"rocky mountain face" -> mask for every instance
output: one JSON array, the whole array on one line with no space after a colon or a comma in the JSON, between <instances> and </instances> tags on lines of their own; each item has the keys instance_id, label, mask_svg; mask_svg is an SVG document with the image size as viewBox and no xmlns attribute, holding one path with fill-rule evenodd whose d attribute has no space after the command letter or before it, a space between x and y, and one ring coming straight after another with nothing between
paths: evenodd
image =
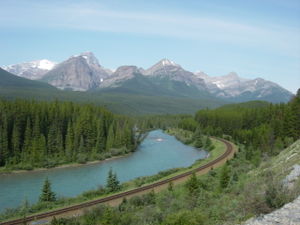
<instances>
[{"instance_id":1,"label":"rocky mountain face","mask_svg":"<svg viewBox=\"0 0 300 225\"><path fill-rule=\"evenodd\" d=\"M300 196L292 202L285 205L281 208L270 213L265 215L261 215L261 216L256 218L252 218L245 222L243 225L299 225L300 223Z\"/></svg>"},{"instance_id":2,"label":"rocky mountain face","mask_svg":"<svg viewBox=\"0 0 300 225\"><path fill-rule=\"evenodd\" d=\"M286 204L282 207L268 214L262 215L248 219L243 225L300 225L300 196L297 194L299 189L300 173L300 164L299 166L300 158L300 140L298 140L295 142L286 149L280 152L274 159L270 161L269 169L273 170L273 173L281 179L282 188L287 188L288 192L293 193L295 198L292 202ZM264 174L266 169L263 167Z\"/></svg>"},{"instance_id":3,"label":"rocky mountain face","mask_svg":"<svg viewBox=\"0 0 300 225\"><path fill-rule=\"evenodd\" d=\"M67 60L59 64L52 70L45 74L41 80L46 82L60 89L68 89L76 91L86 91L100 86L103 81L110 76L111 72L108 70L101 67L98 61L95 57L92 52L87 52L79 55L72 56Z\"/></svg>"},{"instance_id":4,"label":"rocky mountain face","mask_svg":"<svg viewBox=\"0 0 300 225\"><path fill-rule=\"evenodd\" d=\"M157 95L157 93L170 96L197 98L203 96L218 98L228 101L235 102L239 102L255 100L262 100L274 102L286 102L290 100L292 93L272 82L259 78L251 80L239 77L236 73L232 72L225 76L211 77L203 72L192 73L182 68L179 64L164 58L146 70L133 66L121 66L114 72L104 68L100 65L96 57L90 52L86 52L79 55L73 56L63 62L58 64L45 60L36 61L3 67L6 70L14 74L30 79L40 80L48 83L60 89L68 89L76 91L84 91L97 89L97 91L104 89L122 90L128 92L138 94Z\"/></svg>"},{"instance_id":5,"label":"rocky mountain face","mask_svg":"<svg viewBox=\"0 0 300 225\"><path fill-rule=\"evenodd\" d=\"M151 79L156 79L157 81L162 80L168 79L170 80L179 82L184 83L188 86L193 86L202 91L206 91L208 90L206 85L203 79L194 75L193 73L185 70L178 64L177 64L170 60L166 59L163 59L151 67L149 69L145 70L143 74L146 76L151 77Z\"/></svg>"},{"instance_id":6,"label":"rocky mountain face","mask_svg":"<svg viewBox=\"0 0 300 225\"><path fill-rule=\"evenodd\" d=\"M48 60L46 59L42 59L44 60L39 60L28 62L12 65L7 66L3 66L3 69L9 72L18 76L26 78L32 80L37 80L42 78L47 72L51 70L55 67L56 63Z\"/></svg>"},{"instance_id":7,"label":"rocky mountain face","mask_svg":"<svg viewBox=\"0 0 300 225\"><path fill-rule=\"evenodd\" d=\"M100 88L117 87L121 86L123 82L124 82L135 77L135 74L140 74L142 73L140 69L135 66L121 66L106 79L100 84Z\"/></svg>"},{"instance_id":8,"label":"rocky mountain face","mask_svg":"<svg viewBox=\"0 0 300 225\"><path fill-rule=\"evenodd\" d=\"M135 66L124 66L120 67L106 80L100 85L100 88L105 88L105 91L112 89L118 92L152 96L170 96L174 97L201 98L204 96L209 96L213 98L208 92L208 90L203 80L197 77L192 73L183 69L181 66L167 59L163 59L148 69L138 68Z\"/></svg>"},{"instance_id":9,"label":"rocky mountain face","mask_svg":"<svg viewBox=\"0 0 300 225\"><path fill-rule=\"evenodd\" d=\"M261 78L257 78L252 80L239 77L236 73L232 72L227 75L223 76L215 77L211 77L202 72L196 72L195 75L200 78L204 79L210 92L216 96L220 98L235 102L239 102L255 100L261 100L273 102L286 102L290 100L292 93L283 88L277 84L270 81L265 80Z\"/></svg>"}]
</instances>

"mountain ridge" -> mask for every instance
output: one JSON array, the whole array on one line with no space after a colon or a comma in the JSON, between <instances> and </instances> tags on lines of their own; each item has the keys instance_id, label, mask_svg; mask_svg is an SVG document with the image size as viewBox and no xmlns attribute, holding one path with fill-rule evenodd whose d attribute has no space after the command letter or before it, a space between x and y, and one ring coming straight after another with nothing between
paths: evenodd
<instances>
[{"instance_id":1,"label":"mountain ridge","mask_svg":"<svg viewBox=\"0 0 300 225\"><path fill-rule=\"evenodd\" d=\"M62 62L57 64L50 70L45 73L39 80L46 82L60 89L64 89L76 91L91 91L96 90L101 92L101 90L106 92L111 88L110 92L123 90L126 93L132 93L154 95L157 90L167 95L180 97L195 98L203 96L208 96L234 102L239 102L255 100L260 100L274 102L287 102L293 94L276 83L259 78L253 79L248 79L240 77L237 73L231 72L226 75L214 77L209 76L203 72L191 72L185 69L180 65L171 60L164 58L159 61L147 69L140 68L134 65L128 66L120 66L114 72L101 66L98 60L92 52L85 52L78 55L74 55ZM134 90L133 83L138 83L144 85L146 92L142 90L144 87L137 87L141 91ZM148 88L153 85L153 93L149 93ZM137 81L127 82L132 79ZM140 79L143 75L146 79ZM149 84L145 84L147 79Z\"/></svg>"}]
</instances>

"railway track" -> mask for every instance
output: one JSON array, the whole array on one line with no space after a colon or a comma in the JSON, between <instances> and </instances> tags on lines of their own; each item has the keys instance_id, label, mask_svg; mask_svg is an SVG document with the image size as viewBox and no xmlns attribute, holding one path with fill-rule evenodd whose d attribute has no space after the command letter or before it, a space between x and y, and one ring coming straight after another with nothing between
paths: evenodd
<instances>
[{"instance_id":1,"label":"railway track","mask_svg":"<svg viewBox=\"0 0 300 225\"><path fill-rule=\"evenodd\" d=\"M222 142L226 145L226 151L219 157L211 161L206 164L192 170L161 181L141 187L137 188L127 191L99 199L86 202L56 210L48 212L38 214L19 219L17 219L5 222L1 222L0 225L12 225L25 224L34 221L52 217L75 211L94 206L101 203L106 203L115 200L122 199L129 196L147 191L169 183L170 182L174 182L189 176L195 172L196 173L203 171L212 169L221 162L226 161L229 157L233 155L234 151L233 145L229 142L223 139L219 138L214 138Z\"/></svg>"}]
</instances>

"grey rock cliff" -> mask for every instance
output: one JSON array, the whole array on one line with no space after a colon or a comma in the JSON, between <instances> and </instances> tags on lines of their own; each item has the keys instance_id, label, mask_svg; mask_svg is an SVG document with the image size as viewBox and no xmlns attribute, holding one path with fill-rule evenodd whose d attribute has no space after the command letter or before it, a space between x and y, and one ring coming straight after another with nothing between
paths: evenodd
<instances>
[{"instance_id":1,"label":"grey rock cliff","mask_svg":"<svg viewBox=\"0 0 300 225\"><path fill-rule=\"evenodd\" d=\"M154 78L162 79L166 79L166 78L171 80L185 83L188 86L194 86L198 88L199 90L203 90L207 91L207 87L203 79L194 75L193 73L185 70L178 64L170 60L166 59L163 59L151 67L149 69L145 70L144 75L147 76Z\"/></svg>"},{"instance_id":2,"label":"grey rock cliff","mask_svg":"<svg viewBox=\"0 0 300 225\"><path fill-rule=\"evenodd\" d=\"M67 60L59 64L52 70L45 74L42 80L58 88L63 89L70 89L76 91L87 91L87 90L99 87L104 80L110 76L110 72L105 69L101 67L98 61L91 52L87 52L79 55L73 56Z\"/></svg>"},{"instance_id":3,"label":"grey rock cliff","mask_svg":"<svg viewBox=\"0 0 300 225\"><path fill-rule=\"evenodd\" d=\"M271 213L257 218L253 218L245 222L243 225L300 225L300 196L292 202L285 205L281 208Z\"/></svg>"},{"instance_id":4,"label":"grey rock cliff","mask_svg":"<svg viewBox=\"0 0 300 225\"><path fill-rule=\"evenodd\" d=\"M195 75L200 78L204 79L209 90L213 94L218 97L228 100L238 102L248 101L255 100L263 100L273 102L286 102L290 100L293 94L277 84L270 81L265 80L261 78L257 78L252 80L239 77L236 73L232 72L227 75L223 76L215 77L211 77L202 72L196 72Z\"/></svg>"},{"instance_id":5,"label":"grey rock cliff","mask_svg":"<svg viewBox=\"0 0 300 225\"><path fill-rule=\"evenodd\" d=\"M131 79L136 75L134 74L141 74L142 72L140 69L135 66L122 66L118 68L117 69L114 73L112 73L110 77L103 81L103 83L101 83L100 88L113 87L117 87L121 85L124 81Z\"/></svg>"}]
</instances>

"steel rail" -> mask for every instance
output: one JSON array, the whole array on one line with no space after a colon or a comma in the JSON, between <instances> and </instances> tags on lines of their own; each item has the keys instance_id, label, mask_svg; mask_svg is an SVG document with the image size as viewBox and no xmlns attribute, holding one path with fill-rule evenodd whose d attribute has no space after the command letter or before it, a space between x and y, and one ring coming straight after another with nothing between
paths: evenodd
<instances>
[{"instance_id":1,"label":"steel rail","mask_svg":"<svg viewBox=\"0 0 300 225\"><path fill-rule=\"evenodd\" d=\"M130 195L136 194L143 191L150 190L154 188L177 180L182 178L187 177L194 173L202 171L208 168L213 169L214 166L225 159L230 156L233 151L233 145L229 142L223 139L214 137L216 139L222 142L226 145L226 151L219 157L211 161L206 164L194 169L164 180L133 189L128 191L123 192L99 199L93 200L75 205L66 207L64 208L38 214L30 216L23 218L12 220L0 223L0 225L12 225L25 224L32 221L54 216L73 211L78 210L96 205L100 203L104 203L113 200L121 199Z\"/></svg>"}]
</instances>

